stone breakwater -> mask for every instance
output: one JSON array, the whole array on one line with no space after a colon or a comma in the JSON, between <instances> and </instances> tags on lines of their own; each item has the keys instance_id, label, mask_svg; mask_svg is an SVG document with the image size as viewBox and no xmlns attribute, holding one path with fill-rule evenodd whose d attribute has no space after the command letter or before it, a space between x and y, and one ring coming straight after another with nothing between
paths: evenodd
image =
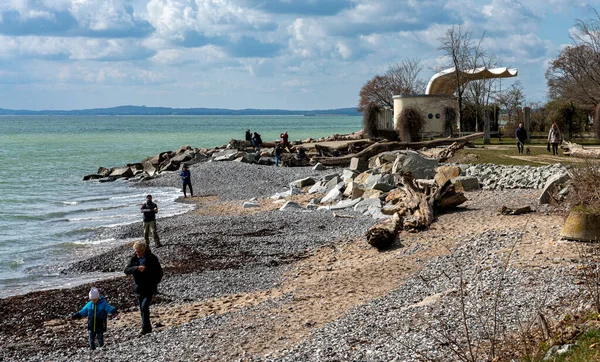
<instances>
[{"instance_id":1,"label":"stone breakwater","mask_svg":"<svg viewBox=\"0 0 600 362\"><path fill-rule=\"evenodd\" d=\"M561 164L556 164L536 167L528 166L510 166L490 164L477 164L473 165L457 164L461 169L463 175L468 176L476 177L482 185L482 189L486 190L526 188L539 189L543 188L548 180L555 175L567 173L567 167Z\"/></svg>"}]
</instances>

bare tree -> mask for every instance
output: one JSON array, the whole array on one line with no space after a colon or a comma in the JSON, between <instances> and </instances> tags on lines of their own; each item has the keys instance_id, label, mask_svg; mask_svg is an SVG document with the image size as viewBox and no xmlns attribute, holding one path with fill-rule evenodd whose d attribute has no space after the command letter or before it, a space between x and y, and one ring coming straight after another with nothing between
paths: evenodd
<instances>
[{"instance_id":1,"label":"bare tree","mask_svg":"<svg viewBox=\"0 0 600 362\"><path fill-rule=\"evenodd\" d=\"M517 110L522 107L525 101L525 97L522 86L520 81L517 81L504 92L500 94L499 98L500 104L504 107L507 114L509 118L509 122L512 121L512 117L516 114Z\"/></svg>"},{"instance_id":2,"label":"bare tree","mask_svg":"<svg viewBox=\"0 0 600 362\"><path fill-rule=\"evenodd\" d=\"M358 107L360 111L365 110L370 104L374 104L380 107L393 107L393 95L422 94L426 85L424 81L417 77L422 69L419 59L406 59L402 61L390 66L384 75L376 75L363 86L359 94L359 103Z\"/></svg>"},{"instance_id":3,"label":"bare tree","mask_svg":"<svg viewBox=\"0 0 600 362\"><path fill-rule=\"evenodd\" d=\"M478 64L481 64L484 54L481 45L484 35L477 44L474 44L471 32L464 29L462 25L454 25L446 31L445 35L438 39L441 44L438 50L442 51L449 59L452 67L455 69L455 82L457 101L457 119L460 131L462 129L463 97L468 83L464 72L477 68Z\"/></svg>"},{"instance_id":4,"label":"bare tree","mask_svg":"<svg viewBox=\"0 0 600 362\"><path fill-rule=\"evenodd\" d=\"M563 49L557 58L552 61L546 75L550 98L554 100L560 100L571 101L576 104L592 108L600 103L600 14L596 9L590 6L591 13L596 17L588 20L578 19L575 25L576 30L571 37L574 44Z\"/></svg>"}]
</instances>

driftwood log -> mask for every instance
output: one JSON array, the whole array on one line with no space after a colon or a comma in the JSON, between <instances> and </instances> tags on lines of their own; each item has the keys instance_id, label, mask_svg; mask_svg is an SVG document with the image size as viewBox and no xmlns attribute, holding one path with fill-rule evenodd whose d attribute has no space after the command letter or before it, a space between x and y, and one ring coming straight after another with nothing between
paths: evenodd
<instances>
[{"instance_id":1,"label":"driftwood log","mask_svg":"<svg viewBox=\"0 0 600 362\"><path fill-rule=\"evenodd\" d=\"M425 147L429 148L450 145L457 143L457 147L462 143L461 147L471 140L482 137L484 133L476 133L474 134L459 138L449 138L418 142L381 142L373 144L372 145L357 153L339 157L330 157L314 156L311 160L311 164L315 164L318 162L326 166L348 166L354 157L366 160L373 156L383 152L387 152L397 150L410 149L417 150Z\"/></svg>"},{"instance_id":2,"label":"driftwood log","mask_svg":"<svg viewBox=\"0 0 600 362\"><path fill-rule=\"evenodd\" d=\"M581 145L574 143L569 142L565 142L560 146L566 156L576 157L577 158L585 158L600 159L600 149L586 149Z\"/></svg>"},{"instance_id":3,"label":"driftwood log","mask_svg":"<svg viewBox=\"0 0 600 362\"><path fill-rule=\"evenodd\" d=\"M342 145L337 146L330 146L320 145L319 143L315 143L314 147L316 152L318 156L329 157L336 157L340 155L352 154L358 152L363 149L375 143L374 141L368 140L359 140L341 144Z\"/></svg>"},{"instance_id":4,"label":"driftwood log","mask_svg":"<svg viewBox=\"0 0 600 362\"><path fill-rule=\"evenodd\" d=\"M400 230L413 231L426 230L433 222L435 214L457 206L463 203L467 200L463 193L456 191L454 186L449 179L442 185L434 184L418 184L410 174L402 175L402 188L406 195L396 204L400 211L395 213L391 218L373 226L367 231L366 235L368 243L380 249L388 248L396 239Z\"/></svg>"}]
</instances>

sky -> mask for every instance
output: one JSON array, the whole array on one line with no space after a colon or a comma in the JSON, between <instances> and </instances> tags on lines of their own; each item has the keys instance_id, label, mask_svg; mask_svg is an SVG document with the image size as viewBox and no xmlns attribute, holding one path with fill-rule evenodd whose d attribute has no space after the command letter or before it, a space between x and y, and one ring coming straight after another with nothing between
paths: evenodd
<instances>
[{"instance_id":1,"label":"sky","mask_svg":"<svg viewBox=\"0 0 600 362\"><path fill-rule=\"evenodd\" d=\"M483 37L482 47L502 60L499 65L519 69L519 77L502 80L503 89L518 79L523 87L527 102L545 102L547 92L544 74L550 61L566 46L572 44L571 36L577 19L588 20L594 15L589 6L600 10L600 1L558 0L179 0L0 0L0 108L41 110L80 109L133 105L185 108L199 107L239 109L250 108L304 110L356 107L361 87L374 76L385 72L389 66L405 59L418 59L423 69L419 75L426 81L448 61L439 49L441 38L452 25L461 25L477 39Z\"/></svg>"}]
</instances>

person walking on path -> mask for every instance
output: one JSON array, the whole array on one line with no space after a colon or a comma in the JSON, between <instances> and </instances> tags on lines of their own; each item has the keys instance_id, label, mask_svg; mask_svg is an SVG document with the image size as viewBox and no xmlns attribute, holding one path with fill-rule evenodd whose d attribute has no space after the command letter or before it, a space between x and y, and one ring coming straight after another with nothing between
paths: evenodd
<instances>
[{"instance_id":1,"label":"person walking on path","mask_svg":"<svg viewBox=\"0 0 600 362\"><path fill-rule=\"evenodd\" d=\"M280 142L276 142L275 151L274 150L275 156L275 161L277 167L279 164L282 152L282 146Z\"/></svg>"},{"instance_id":2,"label":"person walking on path","mask_svg":"<svg viewBox=\"0 0 600 362\"><path fill-rule=\"evenodd\" d=\"M185 199L187 196L186 191L186 187L189 187L191 197L193 197L193 190L191 182L191 173L188 169L188 166L184 164L180 173L181 178L183 183L182 187Z\"/></svg>"},{"instance_id":3,"label":"person walking on path","mask_svg":"<svg viewBox=\"0 0 600 362\"><path fill-rule=\"evenodd\" d=\"M152 195L147 195L145 203L141 205L141 211L143 214L143 218L144 240L149 247L149 238L151 233L153 238L156 248L161 246L157 232L156 227L156 213L158 213L158 209L157 204L152 201Z\"/></svg>"},{"instance_id":4,"label":"person walking on path","mask_svg":"<svg viewBox=\"0 0 600 362\"><path fill-rule=\"evenodd\" d=\"M553 155L559 155L558 150L558 145L562 143L562 135L556 123L553 123L550 129L548 136L548 142L551 144L552 148Z\"/></svg>"},{"instance_id":5,"label":"person walking on path","mask_svg":"<svg viewBox=\"0 0 600 362\"><path fill-rule=\"evenodd\" d=\"M157 288L163 276L163 271L160 263L157 257L148 249L146 244L143 241L139 240L134 243L133 247L134 253L124 271L125 275L133 275L133 287L134 293L137 299L141 314L142 324L142 328L139 334L144 335L152 332L152 326L150 320L150 313L149 309L153 295L157 293Z\"/></svg>"},{"instance_id":6,"label":"person walking on path","mask_svg":"<svg viewBox=\"0 0 600 362\"><path fill-rule=\"evenodd\" d=\"M104 333L107 328L107 321L108 315L112 315L112 317L116 317L118 314L115 308L108 303L104 297L100 295L99 291L95 288L91 288L89 295L90 300L80 311L73 314L68 319L79 319L87 316L88 320L87 326L89 333L89 348L92 350L96 349L95 341L98 340L98 347L102 348L104 344Z\"/></svg>"},{"instance_id":7,"label":"person walking on path","mask_svg":"<svg viewBox=\"0 0 600 362\"><path fill-rule=\"evenodd\" d=\"M518 152L519 154L523 154L524 150L524 143L526 142L527 138L527 133L525 129L524 130L523 125L521 122L515 132L515 137L517 141Z\"/></svg>"}]
</instances>

